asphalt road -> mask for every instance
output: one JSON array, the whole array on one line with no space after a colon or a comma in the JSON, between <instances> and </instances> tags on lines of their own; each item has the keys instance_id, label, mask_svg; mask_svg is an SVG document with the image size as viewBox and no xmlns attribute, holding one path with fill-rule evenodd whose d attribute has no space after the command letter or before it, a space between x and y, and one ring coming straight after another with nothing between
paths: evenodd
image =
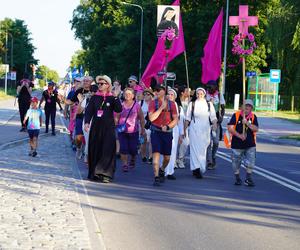
<instances>
[{"instance_id":1,"label":"asphalt road","mask_svg":"<svg viewBox=\"0 0 300 250\"><path fill-rule=\"evenodd\" d=\"M83 179L83 185L77 189L85 198L85 203L82 203L83 211L92 207L91 213L84 213L88 225L93 223L95 218L97 225L92 228L92 240L100 234L107 249L139 249L249 249L299 249L300 237L300 148L276 144L258 139L257 166L254 176L256 187L252 188L244 186L237 187L233 185L234 181L231 168L229 151L221 147L219 154L217 170L206 172L204 179L198 180L193 178L189 169L176 170L177 181L168 181L161 187L152 187L153 177L152 166L139 162L135 170L125 174L121 171L119 161L114 183L110 184L93 183L86 180L87 168L83 162L76 161ZM19 132L18 115L7 124L0 126L0 136L2 143L6 140L12 140L12 135L18 137L27 135ZM94 249L102 249L100 245Z\"/></svg>"},{"instance_id":2,"label":"asphalt road","mask_svg":"<svg viewBox=\"0 0 300 250\"><path fill-rule=\"evenodd\" d=\"M96 219L101 231L107 249L299 249L300 239L300 148L271 144L261 141L258 146L257 159L257 166L263 169L253 175L257 187L251 188L245 186L237 187L233 185L233 179L230 161L229 151L221 147L217 170L206 172L204 179L200 180L194 179L188 169L176 171L177 181L168 181L161 187L152 187L152 169L150 165L139 163L136 169L128 173L123 173L120 169L120 162L116 173L115 182L109 185L84 181ZM82 177L86 177L87 170L85 164L78 162ZM277 178L272 173L293 180L293 184L285 180ZM262 170L272 171L271 173Z\"/></svg>"}]
</instances>

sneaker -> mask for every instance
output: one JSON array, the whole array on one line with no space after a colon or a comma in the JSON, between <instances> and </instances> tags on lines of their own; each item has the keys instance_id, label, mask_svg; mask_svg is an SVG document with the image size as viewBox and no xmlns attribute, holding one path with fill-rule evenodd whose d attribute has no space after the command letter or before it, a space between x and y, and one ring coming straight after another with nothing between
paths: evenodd
<instances>
[{"instance_id":1,"label":"sneaker","mask_svg":"<svg viewBox=\"0 0 300 250\"><path fill-rule=\"evenodd\" d=\"M182 159L178 159L177 161L177 165L179 169L184 169L185 168L184 161Z\"/></svg>"},{"instance_id":2,"label":"sneaker","mask_svg":"<svg viewBox=\"0 0 300 250\"><path fill-rule=\"evenodd\" d=\"M175 174L171 175L167 175L167 179L170 180L176 180L176 177L173 175Z\"/></svg>"},{"instance_id":3,"label":"sneaker","mask_svg":"<svg viewBox=\"0 0 300 250\"><path fill-rule=\"evenodd\" d=\"M56 134L53 130L52 135L52 136L56 136Z\"/></svg>"},{"instance_id":4,"label":"sneaker","mask_svg":"<svg viewBox=\"0 0 300 250\"><path fill-rule=\"evenodd\" d=\"M253 187L255 186L255 184L251 178L247 178L244 183L245 183L246 186Z\"/></svg>"},{"instance_id":5,"label":"sneaker","mask_svg":"<svg viewBox=\"0 0 300 250\"><path fill-rule=\"evenodd\" d=\"M25 127L22 127L20 130L20 132L25 132L26 131Z\"/></svg>"},{"instance_id":6,"label":"sneaker","mask_svg":"<svg viewBox=\"0 0 300 250\"><path fill-rule=\"evenodd\" d=\"M48 133L48 129L47 130L46 128L45 133Z\"/></svg>"},{"instance_id":7,"label":"sneaker","mask_svg":"<svg viewBox=\"0 0 300 250\"><path fill-rule=\"evenodd\" d=\"M153 186L160 186L160 177L155 177L154 179Z\"/></svg>"},{"instance_id":8,"label":"sneaker","mask_svg":"<svg viewBox=\"0 0 300 250\"><path fill-rule=\"evenodd\" d=\"M32 157L36 157L37 156L37 152L35 151L32 153Z\"/></svg>"},{"instance_id":9,"label":"sneaker","mask_svg":"<svg viewBox=\"0 0 300 250\"><path fill-rule=\"evenodd\" d=\"M165 180L165 172L161 169L159 169L159 174L160 182L162 182L162 184Z\"/></svg>"},{"instance_id":10,"label":"sneaker","mask_svg":"<svg viewBox=\"0 0 300 250\"><path fill-rule=\"evenodd\" d=\"M143 157L142 160L142 162L146 163L147 162L147 158L145 157Z\"/></svg>"},{"instance_id":11,"label":"sneaker","mask_svg":"<svg viewBox=\"0 0 300 250\"><path fill-rule=\"evenodd\" d=\"M149 158L148 161L149 164L152 164L153 160L152 158Z\"/></svg>"},{"instance_id":12,"label":"sneaker","mask_svg":"<svg viewBox=\"0 0 300 250\"><path fill-rule=\"evenodd\" d=\"M28 154L28 156L32 156L33 152L31 150Z\"/></svg>"},{"instance_id":13,"label":"sneaker","mask_svg":"<svg viewBox=\"0 0 300 250\"><path fill-rule=\"evenodd\" d=\"M193 170L193 176L195 176L195 178L200 179L204 178L203 177L202 174L200 170L200 168Z\"/></svg>"},{"instance_id":14,"label":"sneaker","mask_svg":"<svg viewBox=\"0 0 300 250\"><path fill-rule=\"evenodd\" d=\"M213 170L214 168L213 169L213 164L212 163L208 163L207 166L207 170Z\"/></svg>"},{"instance_id":15,"label":"sneaker","mask_svg":"<svg viewBox=\"0 0 300 250\"><path fill-rule=\"evenodd\" d=\"M238 186L242 185L242 180L240 178L236 178L236 180L234 184L234 185Z\"/></svg>"},{"instance_id":16,"label":"sneaker","mask_svg":"<svg viewBox=\"0 0 300 250\"><path fill-rule=\"evenodd\" d=\"M111 183L112 181L110 177L104 176L103 176L101 180L102 183Z\"/></svg>"},{"instance_id":17,"label":"sneaker","mask_svg":"<svg viewBox=\"0 0 300 250\"><path fill-rule=\"evenodd\" d=\"M216 159L214 157L212 160L212 164L215 169L216 167Z\"/></svg>"},{"instance_id":18,"label":"sneaker","mask_svg":"<svg viewBox=\"0 0 300 250\"><path fill-rule=\"evenodd\" d=\"M129 172L127 171L129 170L127 165L123 165L122 169L124 173L125 172Z\"/></svg>"}]
</instances>

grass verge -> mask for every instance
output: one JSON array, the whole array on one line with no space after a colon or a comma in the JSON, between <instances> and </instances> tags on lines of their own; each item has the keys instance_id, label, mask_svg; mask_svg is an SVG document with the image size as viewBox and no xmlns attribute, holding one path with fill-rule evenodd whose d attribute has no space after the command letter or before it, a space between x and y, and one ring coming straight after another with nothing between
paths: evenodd
<instances>
[{"instance_id":1,"label":"grass verge","mask_svg":"<svg viewBox=\"0 0 300 250\"><path fill-rule=\"evenodd\" d=\"M297 135L296 133L295 135L283 136L279 138L282 139L290 139L300 141L300 134Z\"/></svg>"}]
</instances>

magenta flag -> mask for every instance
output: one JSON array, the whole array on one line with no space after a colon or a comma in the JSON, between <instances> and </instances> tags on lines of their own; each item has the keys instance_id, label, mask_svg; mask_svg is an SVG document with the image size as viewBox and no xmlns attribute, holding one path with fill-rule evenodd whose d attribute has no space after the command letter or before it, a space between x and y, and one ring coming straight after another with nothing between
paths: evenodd
<instances>
[{"instance_id":1,"label":"magenta flag","mask_svg":"<svg viewBox=\"0 0 300 250\"><path fill-rule=\"evenodd\" d=\"M223 16L223 9L222 9L209 34L209 36L204 48L204 56L201 60L202 64L202 76L201 80L203 84L207 84L209 80L213 80L215 81L220 77L221 73L222 60L221 56L222 50L222 38Z\"/></svg>"},{"instance_id":2,"label":"magenta flag","mask_svg":"<svg viewBox=\"0 0 300 250\"><path fill-rule=\"evenodd\" d=\"M150 87L152 77L158 76L157 75L157 73L163 70L167 62L166 59L166 52L165 48L164 41L162 38L158 38L158 39L155 51L143 74L141 81L146 87ZM173 41L171 49L169 50L168 61L169 62L171 61L177 56L185 51L184 33L182 24L181 15L179 17L179 34L177 38ZM175 0L173 4L171 5L180 6L180 0Z\"/></svg>"}]
</instances>

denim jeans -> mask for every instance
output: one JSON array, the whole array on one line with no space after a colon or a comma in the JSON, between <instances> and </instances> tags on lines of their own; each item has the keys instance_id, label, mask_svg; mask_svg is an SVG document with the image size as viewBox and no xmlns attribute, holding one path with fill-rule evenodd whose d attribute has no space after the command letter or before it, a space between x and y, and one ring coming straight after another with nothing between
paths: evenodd
<instances>
[{"instance_id":1,"label":"denim jeans","mask_svg":"<svg viewBox=\"0 0 300 250\"><path fill-rule=\"evenodd\" d=\"M241 149L232 149L232 167L234 171L235 174L239 174L240 170L240 167L243 159L244 163L244 164L247 169L247 173L252 173L253 170L255 165L256 157L256 147L249 147L251 148Z\"/></svg>"}]
</instances>

